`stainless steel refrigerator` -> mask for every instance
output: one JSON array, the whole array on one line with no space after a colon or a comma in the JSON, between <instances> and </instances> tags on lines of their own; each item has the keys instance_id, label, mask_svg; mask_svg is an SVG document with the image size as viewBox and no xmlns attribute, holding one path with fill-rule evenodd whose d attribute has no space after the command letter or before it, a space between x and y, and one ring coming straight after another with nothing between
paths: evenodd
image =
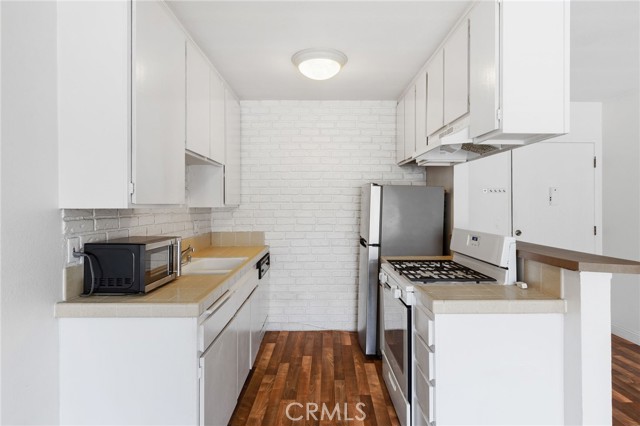
<instances>
[{"instance_id":1,"label":"stainless steel refrigerator","mask_svg":"<svg viewBox=\"0 0 640 426\"><path fill-rule=\"evenodd\" d=\"M366 184L362 188L361 211L358 310L358 331L361 348L366 355L375 355L379 352L378 331L378 275L381 256L434 256L443 254L444 217L444 191L442 187L431 187L419 186Z\"/></svg>"}]
</instances>

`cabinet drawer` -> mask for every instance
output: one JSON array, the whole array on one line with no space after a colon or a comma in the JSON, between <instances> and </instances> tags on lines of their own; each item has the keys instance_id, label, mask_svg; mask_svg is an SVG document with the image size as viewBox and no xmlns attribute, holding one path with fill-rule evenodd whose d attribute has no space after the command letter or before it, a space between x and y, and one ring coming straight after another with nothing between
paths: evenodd
<instances>
[{"instance_id":1,"label":"cabinet drawer","mask_svg":"<svg viewBox=\"0 0 640 426\"><path fill-rule=\"evenodd\" d=\"M436 424L428 422L424 414L419 407L417 398L414 398L413 405L413 425L416 426L433 426Z\"/></svg>"},{"instance_id":2,"label":"cabinet drawer","mask_svg":"<svg viewBox=\"0 0 640 426\"><path fill-rule=\"evenodd\" d=\"M417 367L414 375L415 387L415 396L414 400L417 399L417 405L425 416L426 420L432 422L433 420L433 400L434 388L430 386L425 377L423 372Z\"/></svg>"},{"instance_id":3,"label":"cabinet drawer","mask_svg":"<svg viewBox=\"0 0 640 426\"><path fill-rule=\"evenodd\" d=\"M433 350L434 340L434 322L432 316L422 307L416 304L414 311L414 327L417 335L421 338L426 342L427 346Z\"/></svg>"},{"instance_id":4,"label":"cabinet drawer","mask_svg":"<svg viewBox=\"0 0 640 426\"><path fill-rule=\"evenodd\" d=\"M415 349L414 359L416 364L421 370L425 375L429 382L433 385L435 377L435 356L434 352L429 349L425 343L420 337L416 335L414 340L415 342Z\"/></svg>"}]
</instances>

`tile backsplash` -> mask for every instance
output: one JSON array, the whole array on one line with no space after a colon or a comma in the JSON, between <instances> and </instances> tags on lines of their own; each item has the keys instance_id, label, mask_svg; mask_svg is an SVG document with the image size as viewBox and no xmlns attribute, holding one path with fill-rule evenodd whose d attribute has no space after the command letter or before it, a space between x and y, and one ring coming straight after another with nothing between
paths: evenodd
<instances>
[{"instance_id":1,"label":"tile backsplash","mask_svg":"<svg viewBox=\"0 0 640 426\"><path fill-rule=\"evenodd\" d=\"M79 243L83 245L88 242L104 241L129 236L174 235L185 238L210 232L212 221L212 209L208 208L182 208L132 209L100 209L88 210L66 209L62 210L63 255L65 266L75 262L69 263L67 257L67 247L69 239L78 238Z\"/></svg>"}]
</instances>

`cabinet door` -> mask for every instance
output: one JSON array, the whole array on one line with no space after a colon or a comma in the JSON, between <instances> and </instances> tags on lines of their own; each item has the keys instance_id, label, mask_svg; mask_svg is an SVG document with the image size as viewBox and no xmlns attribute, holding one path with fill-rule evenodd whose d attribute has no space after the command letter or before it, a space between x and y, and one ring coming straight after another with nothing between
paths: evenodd
<instances>
[{"instance_id":1,"label":"cabinet door","mask_svg":"<svg viewBox=\"0 0 640 426\"><path fill-rule=\"evenodd\" d=\"M416 84L415 107L415 124L416 134L415 138L416 152L419 153L423 152L427 147L426 120L426 108L427 86L427 77L425 72L417 81Z\"/></svg>"},{"instance_id":2,"label":"cabinet door","mask_svg":"<svg viewBox=\"0 0 640 426\"><path fill-rule=\"evenodd\" d=\"M201 375L200 382L200 424L208 426L219 426L228 424L237 402L237 372L238 358L237 333L232 320L218 337L204 353L200 359Z\"/></svg>"},{"instance_id":3,"label":"cabinet door","mask_svg":"<svg viewBox=\"0 0 640 426\"><path fill-rule=\"evenodd\" d=\"M238 335L237 347L238 354L237 377L237 387L236 398L240 393L251 368L251 304L248 299L239 310L234 320Z\"/></svg>"},{"instance_id":4,"label":"cabinet door","mask_svg":"<svg viewBox=\"0 0 640 426\"><path fill-rule=\"evenodd\" d=\"M225 164L225 145L226 141L225 132L225 90L223 82L214 70L210 70L210 147L211 159L221 164Z\"/></svg>"},{"instance_id":5,"label":"cabinet door","mask_svg":"<svg viewBox=\"0 0 640 426\"><path fill-rule=\"evenodd\" d=\"M241 139L240 106L239 102L229 91L225 89L225 123L226 149L224 191L224 201L225 205L239 205L241 200Z\"/></svg>"},{"instance_id":6,"label":"cabinet door","mask_svg":"<svg viewBox=\"0 0 640 426\"><path fill-rule=\"evenodd\" d=\"M444 86L444 57L442 49L434 55L427 69L427 110L426 132L429 137L438 130L443 127L443 108Z\"/></svg>"},{"instance_id":7,"label":"cabinet door","mask_svg":"<svg viewBox=\"0 0 640 426\"><path fill-rule=\"evenodd\" d=\"M404 160L412 157L416 148L416 128L415 130L416 118L415 114L416 108L416 88L414 84L405 95L404 109L405 119L404 151Z\"/></svg>"},{"instance_id":8,"label":"cabinet door","mask_svg":"<svg viewBox=\"0 0 640 426\"><path fill-rule=\"evenodd\" d=\"M250 300L251 306L251 365L254 365L260 346L264 334L264 330L267 316L264 277L263 278L252 295Z\"/></svg>"},{"instance_id":9,"label":"cabinet door","mask_svg":"<svg viewBox=\"0 0 640 426\"><path fill-rule=\"evenodd\" d=\"M445 74L444 85L444 123L447 124L451 123L468 112L469 102L469 25L468 20L464 20L452 35L444 47L444 70Z\"/></svg>"},{"instance_id":10,"label":"cabinet door","mask_svg":"<svg viewBox=\"0 0 640 426\"><path fill-rule=\"evenodd\" d=\"M132 177L135 185L132 202L138 204L183 204L185 200L185 160L184 156L185 138L185 37L164 3L156 1L133 2L134 12L134 61L133 102Z\"/></svg>"},{"instance_id":11,"label":"cabinet door","mask_svg":"<svg viewBox=\"0 0 640 426\"><path fill-rule=\"evenodd\" d=\"M497 113L499 106L499 6L497 1L481 1L476 4L470 15L469 30L470 34L469 65L470 121L470 137L475 138L500 128Z\"/></svg>"},{"instance_id":12,"label":"cabinet door","mask_svg":"<svg viewBox=\"0 0 640 426\"><path fill-rule=\"evenodd\" d=\"M209 66L206 60L192 42L188 41L186 45L186 94L187 98L186 107L186 148L196 153L206 157L210 157L209 136L209 119L210 115L209 106Z\"/></svg>"},{"instance_id":13,"label":"cabinet door","mask_svg":"<svg viewBox=\"0 0 640 426\"><path fill-rule=\"evenodd\" d=\"M404 160L405 141L404 143L405 133L404 134L405 126L405 115L404 111L405 99L403 98L397 103L396 118L396 162L399 163Z\"/></svg>"}]
</instances>

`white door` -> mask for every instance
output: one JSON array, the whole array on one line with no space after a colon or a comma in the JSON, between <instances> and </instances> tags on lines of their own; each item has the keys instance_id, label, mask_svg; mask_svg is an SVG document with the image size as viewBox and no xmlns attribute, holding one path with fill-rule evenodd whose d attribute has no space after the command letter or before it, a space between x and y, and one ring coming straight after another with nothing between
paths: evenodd
<instances>
[{"instance_id":1,"label":"white door","mask_svg":"<svg viewBox=\"0 0 640 426\"><path fill-rule=\"evenodd\" d=\"M416 148L416 127L415 129L416 121L416 88L414 84L405 95L404 108L405 121L404 142L404 160L412 157Z\"/></svg>"},{"instance_id":2,"label":"white door","mask_svg":"<svg viewBox=\"0 0 640 426\"><path fill-rule=\"evenodd\" d=\"M583 252L594 253L596 249L596 238L594 234L595 218L595 188L594 143L551 143L539 143L513 150L513 234L518 240Z\"/></svg>"},{"instance_id":3,"label":"white door","mask_svg":"<svg viewBox=\"0 0 640 426\"><path fill-rule=\"evenodd\" d=\"M469 104L469 21L465 19L444 46L444 70L445 74L444 85L444 123L448 124L454 121L468 112Z\"/></svg>"},{"instance_id":4,"label":"white door","mask_svg":"<svg viewBox=\"0 0 640 426\"><path fill-rule=\"evenodd\" d=\"M185 161L184 157L185 141L185 37L164 3L156 1L134 2L134 63L133 100L132 177L135 185L132 202L138 204L183 204L185 200ZM127 113L123 105L123 114Z\"/></svg>"},{"instance_id":5,"label":"white door","mask_svg":"<svg viewBox=\"0 0 640 426\"><path fill-rule=\"evenodd\" d=\"M238 337L237 349L238 353L237 376L237 388L236 397L239 396L246 379L249 373L251 366L251 304L249 300L247 300L238 311L234 320L237 331Z\"/></svg>"},{"instance_id":6,"label":"white door","mask_svg":"<svg viewBox=\"0 0 640 426\"><path fill-rule=\"evenodd\" d=\"M239 205L241 200L241 127L240 104L238 100L227 90L225 90L225 131L226 147L224 177L224 205Z\"/></svg>"},{"instance_id":7,"label":"white door","mask_svg":"<svg viewBox=\"0 0 640 426\"><path fill-rule=\"evenodd\" d=\"M443 114L444 78L444 65L443 52L441 49L432 59L427 69L427 91L426 132L429 137L436 131L442 128L444 119Z\"/></svg>"},{"instance_id":8,"label":"white door","mask_svg":"<svg viewBox=\"0 0 640 426\"><path fill-rule=\"evenodd\" d=\"M200 358L201 375L200 382L200 424L204 426L223 426L228 424L237 402L237 364L238 360L237 343L237 333L232 320Z\"/></svg>"},{"instance_id":9,"label":"white door","mask_svg":"<svg viewBox=\"0 0 640 426\"><path fill-rule=\"evenodd\" d=\"M206 60L194 44L189 41L186 45L186 83L187 87L186 92L187 100L186 105L187 109L186 114L186 148L196 153L206 157L211 157L210 149L209 136L210 102L209 98L210 84L209 66Z\"/></svg>"}]
</instances>

